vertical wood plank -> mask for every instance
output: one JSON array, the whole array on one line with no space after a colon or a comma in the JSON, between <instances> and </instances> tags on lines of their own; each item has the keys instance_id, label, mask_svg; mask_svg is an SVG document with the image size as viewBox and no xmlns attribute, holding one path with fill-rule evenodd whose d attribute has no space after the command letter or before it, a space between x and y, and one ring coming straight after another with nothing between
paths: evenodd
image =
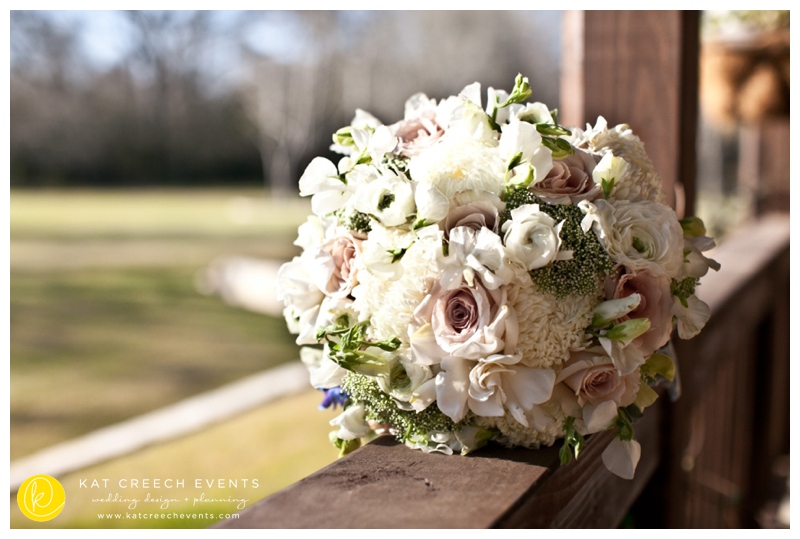
<instances>
[{"instance_id":1,"label":"vertical wood plank","mask_svg":"<svg viewBox=\"0 0 800 539\"><path fill-rule=\"evenodd\" d=\"M593 123L600 114L612 125L627 123L644 142L649 155L662 178L669 205L675 207L676 185L684 193L686 214L693 213L695 195L699 33L699 11L574 11L565 14L563 55L561 120L563 124L583 126L587 122Z\"/></svg>"}]
</instances>

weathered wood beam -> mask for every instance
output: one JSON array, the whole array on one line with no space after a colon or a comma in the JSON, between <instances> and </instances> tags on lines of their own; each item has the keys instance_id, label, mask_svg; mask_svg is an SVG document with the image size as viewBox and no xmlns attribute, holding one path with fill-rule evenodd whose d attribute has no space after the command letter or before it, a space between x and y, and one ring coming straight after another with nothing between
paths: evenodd
<instances>
[{"instance_id":1,"label":"weathered wood beam","mask_svg":"<svg viewBox=\"0 0 800 539\"><path fill-rule=\"evenodd\" d=\"M693 214L695 193L699 50L699 11L570 11L565 14L560 122L566 125L584 126L588 122L593 124L600 114L612 125L627 123L644 142L648 153L662 178L669 202L674 208L676 188L684 193L685 214Z\"/></svg>"}]
</instances>

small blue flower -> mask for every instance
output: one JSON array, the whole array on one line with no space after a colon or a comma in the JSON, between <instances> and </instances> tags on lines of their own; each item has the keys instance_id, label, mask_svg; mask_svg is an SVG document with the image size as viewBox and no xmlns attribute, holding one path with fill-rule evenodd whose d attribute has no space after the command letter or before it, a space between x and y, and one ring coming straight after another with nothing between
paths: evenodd
<instances>
[{"instance_id":1,"label":"small blue flower","mask_svg":"<svg viewBox=\"0 0 800 539\"><path fill-rule=\"evenodd\" d=\"M338 405L343 407L349 397L346 392L345 393L340 385L332 388L326 389L320 388L319 390L324 392L325 395L318 407L321 410L331 408L331 407L335 410Z\"/></svg>"}]
</instances>

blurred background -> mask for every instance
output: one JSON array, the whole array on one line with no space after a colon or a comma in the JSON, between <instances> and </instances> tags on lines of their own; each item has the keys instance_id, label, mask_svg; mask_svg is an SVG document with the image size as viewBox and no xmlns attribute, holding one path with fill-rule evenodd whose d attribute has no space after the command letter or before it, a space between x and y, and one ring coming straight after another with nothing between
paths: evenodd
<instances>
[{"instance_id":1,"label":"blurred background","mask_svg":"<svg viewBox=\"0 0 800 539\"><path fill-rule=\"evenodd\" d=\"M273 296L272 280L278 266L298 252L291 242L311 207L296 195L298 178L314 155L329 156L330 133L350 122L356 108L366 109L387 124L401 119L405 99L419 90L436 99L454 94L471 81L509 90L518 71L530 78L534 99L558 108L561 80L562 12L456 12L12 11L10 28L11 442L11 464L58 444L296 360L299 354ZM747 172L761 156L744 155L764 128L788 139L788 12L708 12L702 17L701 101L697 211L718 239L759 211L788 208L788 156L757 186ZM261 487L248 495L256 500L305 476L337 458L327 441L331 411L318 412L319 393L306 389L257 406L186 436L71 472L62 483L79 477L261 477ZM53 525L61 527L164 526L154 522L99 523L92 504L72 503ZM12 528L32 525L14 509L12 493ZM238 489L220 488L219 495L242 494Z\"/></svg>"}]
</instances>

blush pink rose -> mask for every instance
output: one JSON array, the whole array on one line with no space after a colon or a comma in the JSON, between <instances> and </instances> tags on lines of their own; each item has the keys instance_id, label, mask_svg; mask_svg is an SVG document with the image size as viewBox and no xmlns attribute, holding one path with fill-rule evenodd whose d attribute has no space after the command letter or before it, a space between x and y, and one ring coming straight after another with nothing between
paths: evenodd
<instances>
[{"instance_id":1,"label":"blush pink rose","mask_svg":"<svg viewBox=\"0 0 800 539\"><path fill-rule=\"evenodd\" d=\"M572 353L570 360L566 363L557 378L557 382L562 382L574 392L580 406L588 404L595 406L610 401L621 407L627 406L635 402L640 382L640 373L638 369L627 375L621 376L613 364L612 360L607 356L586 351Z\"/></svg>"},{"instance_id":2,"label":"blush pink rose","mask_svg":"<svg viewBox=\"0 0 800 539\"><path fill-rule=\"evenodd\" d=\"M531 185L530 190L544 200L560 199L568 196L572 203L576 204L582 200L593 200L600 194L600 187L593 180L592 173L597 163L595 157L590 153L576 149L573 154L569 155L562 159L553 159L553 166L543 180Z\"/></svg>"},{"instance_id":3,"label":"blush pink rose","mask_svg":"<svg viewBox=\"0 0 800 539\"><path fill-rule=\"evenodd\" d=\"M444 232L445 239L449 240L450 231L456 227L463 226L478 232L483 227L497 233L499 229L499 213L503 205L499 197L491 193L476 193L471 190L456 194L451 204L451 208L447 215L440 225Z\"/></svg>"},{"instance_id":4,"label":"blush pink rose","mask_svg":"<svg viewBox=\"0 0 800 539\"><path fill-rule=\"evenodd\" d=\"M650 329L632 342L646 358L669 341L673 329L672 316L672 296L670 288L670 281L667 277L655 275L646 270L641 270L637 272L627 272L619 275L617 279L611 279L606 282L606 298L611 299L619 299L637 293L642 297L639 306L619 320L622 321L635 318L647 318L650 322Z\"/></svg>"},{"instance_id":5,"label":"blush pink rose","mask_svg":"<svg viewBox=\"0 0 800 539\"><path fill-rule=\"evenodd\" d=\"M416 361L421 364L438 364L447 356L477 360L501 351L505 348L515 349L518 338L518 330L515 310L507 305L508 300L505 286L489 291L477 277L471 286L464 282L456 288L449 290L442 288L438 282L415 311L411 332L411 345Z\"/></svg>"},{"instance_id":6,"label":"blush pink rose","mask_svg":"<svg viewBox=\"0 0 800 539\"><path fill-rule=\"evenodd\" d=\"M389 127L393 135L399 139L399 141L396 151L401 155L408 157L412 157L417 155L422 151L437 142L444 134L444 128L437 123L436 118L435 109L430 108L419 112L418 116L402 120Z\"/></svg>"},{"instance_id":7,"label":"blush pink rose","mask_svg":"<svg viewBox=\"0 0 800 539\"><path fill-rule=\"evenodd\" d=\"M361 240L355 238L349 234L345 234L327 241L320 247L330 255L333 261L333 270L327 283L324 292L332 297L341 298L347 297L357 283L357 270L354 263L356 258L361 255Z\"/></svg>"}]
</instances>

